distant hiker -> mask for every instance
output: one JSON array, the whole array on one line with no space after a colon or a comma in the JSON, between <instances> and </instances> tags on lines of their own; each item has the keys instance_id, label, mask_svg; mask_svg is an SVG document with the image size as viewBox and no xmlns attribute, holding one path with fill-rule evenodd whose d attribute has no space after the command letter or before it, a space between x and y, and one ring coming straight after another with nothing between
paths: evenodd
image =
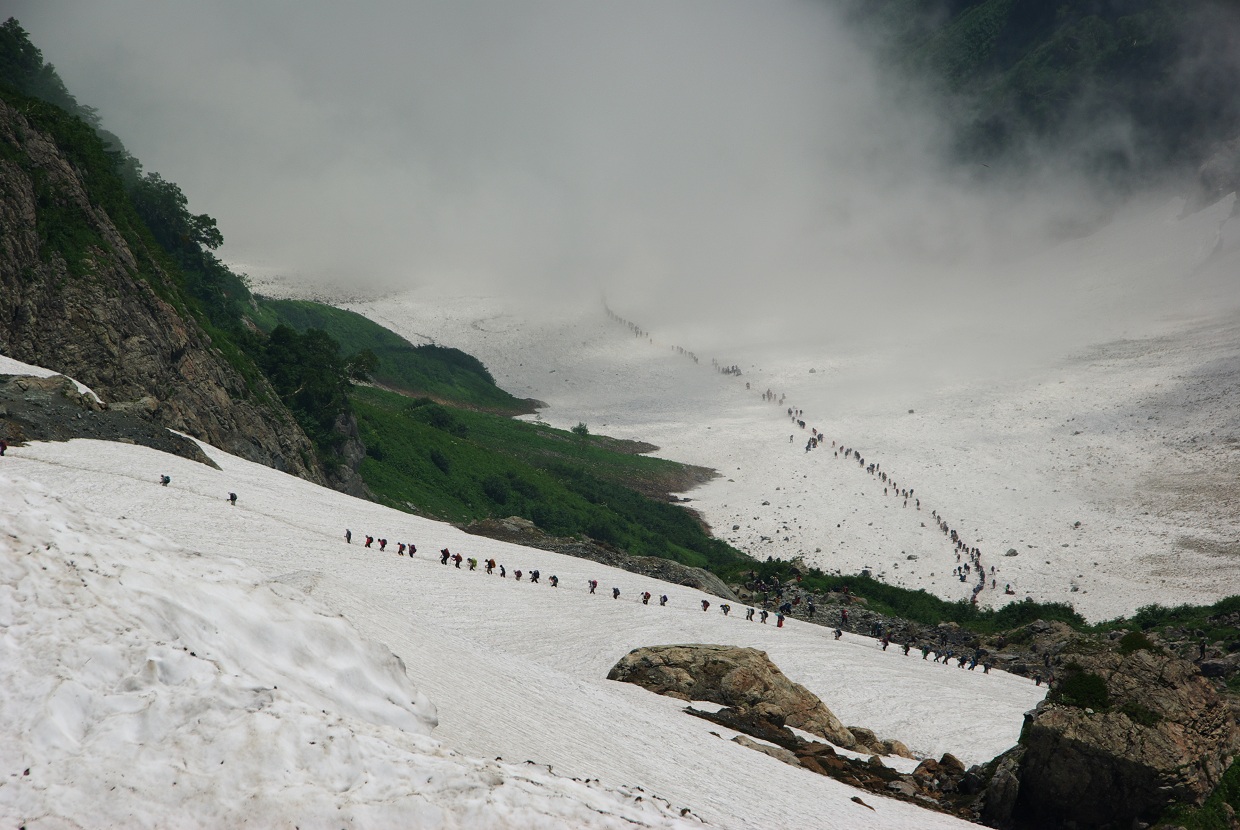
<instances>
[{"instance_id":1,"label":"distant hiker","mask_svg":"<svg viewBox=\"0 0 1240 830\"><path fill-rule=\"evenodd\" d=\"M765 625L769 616L769 612L765 609L762 609L759 614L760 622Z\"/></svg>"},{"instance_id":2,"label":"distant hiker","mask_svg":"<svg viewBox=\"0 0 1240 830\"><path fill-rule=\"evenodd\" d=\"M495 560L491 558L486 561L485 566L485 571L487 575L492 575L496 564Z\"/></svg>"},{"instance_id":3,"label":"distant hiker","mask_svg":"<svg viewBox=\"0 0 1240 830\"><path fill-rule=\"evenodd\" d=\"M398 542L398 555L403 556L405 549L405 543L401 542Z\"/></svg>"},{"instance_id":4,"label":"distant hiker","mask_svg":"<svg viewBox=\"0 0 1240 830\"><path fill-rule=\"evenodd\" d=\"M8 446L7 442L1 439L0 440L0 456L3 456L7 450Z\"/></svg>"},{"instance_id":5,"label":"distant hiker","mask_svg":"<svg viewBox=\"0 0 1240 830\"><path fill-rule=\"evenodd\" d=\"M613 599L617 599L620 595L620 589L617 587L613 587Z\"/></svg>"},{"instance_id":6,"label":"distant hiker","mask_svg":"<svg viewBox=\"0 0 1240 830\"><path fill-rule=\"evenodd\" d=\"M903 646L903 652L904 656L908 656L911 648L910 644L906 642Z\"/></svg>"},{"instance_id":7,"label":"distant hiker","mask_svg":"<svg viewBox=\"0 0 1240 830\"><path fill-rule=\"evenodd\" d=\"M777 627L782 628L784 624L785 620L785 615L781 612L777 612Z\"/></svg>"},{"instance_id":8,"label":"distant hiker","mask_svg":"<svg viewBox=\"0 0 1240 830\"><path fill-rule=\"evenodd\" d=\"M467 559L468 563L468 571L475 571L478 563L478 561L475 557L471 557Z\"/></svg>"},{"instance_id":9,"label":"distant hiker","mask_svg":"<svg viewBox=\"0 0 1240 830\"><path fill-rule=\"evenodd\" d=\"M746 611L746 615L745 619L748 621L752 621L754 617L755 609L752 607L747 607Z\"/></svg>"},{"instance_id":10,"label":"distant hiker","mask_svg":"<svg viewBox=\"0 0 1240 830\"><path fill-rule=\"evenodd\" d=\"M351 530L346 529L345 535L346 543L351 543Z\"/></svg>"},{"instance_id":11,"label":"distant hiker","mask_svg":"<svg viewBox=\"0 0 1240 830\"><path fill-rule=\"evenodd\" d=\"M659 601L660 606L666 606L669 599L667 595L665 594L660 597L660 603Z\"/></svg>"},{"instance_id":12,"label":"distant hiker","mask_svg":"<svg viewBox=\"0 0 1240 830\"><path fill-rule=\"evenodd\" d=\"M449 549L445 548L441 550L441 564L446 565L451 555ZM369 546L369 540L366 545Z\"/></svg>"},{"instance_id":13,"label":"distant hiker","mask_svg":"<svg viewBox=\"0 0 1240 830\"><path fill-rule=\"evenodd\" d=\"M549 582L550 586L554 588L558 588L559 579L557 575L553 575L549 577Z\"/></svg>"},{"instance_id":14,"label":"distant hiker","mask_svg":"<svg viewBox=\"0 0 1240 830\"><path fill-rule=\"evenodd\" d=\"M588 581L589 591L590 594L595 594L595 591L598 585L598 581L593 579Z\"/></svg>"},{"instance_id":15,"label":"distant hiker","mask_svg":"<svg viewBox=\"0 0 1240 830\"><path fill-rule=\"evenodd\" d=\"M452 555L452 559L455 567L459 569L463 560L463 556L458 553Z\"/></svg>"},{"instance_id":16,"label":"distant hiker","mask_svg":"<svg viewBox=\"0 0 1240 830\"><path fill-rule=\"evenodd\" d=\"M928 645L923 644L921 647L922 657L923 660L926 660L930 650Z\"/></svg>"},{"instance_id":17,"label":"distant hiker","mask_svg":"<svg viewBox=\"0 0 1240 830\"><path fill-rule=\"evenodd\" d=\"M841 609L840 616L841 614L841 627L847 626L848 620L848 613L846 609Z\"/></svg>"},{"instance_id":18,"label":"distant hiker","mask_svg":"<svg viewBox=\"0 0 1240 830\"><path fill-rule=\"evenodd\" d=\"M364 547L369 548L371 547L374 540L373 536L367 535L365 539Z\"/></svg>"},{"instance_id":19,"label":"distant hiker","mask_svg":"<svg viewBox=\"0 0 1240 830\"><path fill-rule=\"evenodd\" d=\"M534 570L530 572L530 583L538 583L540 576L539 570Z\"/></svg>"},{"instance_id":20,"label":"distant hiker","mask_svg":"<svg viewBox=\"0 0 1240 830\"><path fill-rule=\"evenodd\" d=\"M836 628L833 633L835 641L841 639L842 635L842 631L840 628Z\"/></svg>"},{"instance_id":21,"label":"distant hiker","mask_svg":"<svg viewBox=\"0 0 1240 830\"><path fill-rule=\"evenodd\" d=\"M720 608L724 616L728 616L731 609L730 605L726 603L721 604Z\"/></svg>"},{"instance_id":22,"label":"distant hiker","mask_svg":"<svg viewBox=\"0 0 1240 830\"><path fill-rule=\"evenodd\" d=\"M703 612L706 612L710 606L710 602L706 599L701 600L701 604Z\"/></svg>"},{"instance_id":23,"label":"distant hiker","mask_svg":"<svg viewBox=\"0 0 1240 830\"><path fill-rule=\"evenodd\" d=\"M506 570L505 566L501 564L499 567L500 573L501 578L506 578Z\"/></svg>"},{"instance_id":24,"label":"distant hiker","mask_svg":"<svg viewBox=\"0 0 1240 830\"><path fill-rule=\"evenodd\" d=\"M646 591L641 594L642 602L643 605L648 605L649 601L652 596L650 592Z\"/></svg>"},{"instance_id":25,"label":"distant hiker","mask_svg":"<svg viewBox=\"0 0 1240 830\"><path fill-rule=\"evenodd\" d=\"M881 646L883 651L886 651L890 643L890 639L888 636L884 636L881 640Z\"/></svg>"},{"instance_id":26,"label":"distant hiker","mask_svg":"<svg viewBox=\"0 0 1240 830\"><path fill-rule=\"evenodd\" d=\"M228 498L230 505L235 506L237 499L237 494L234 492L229 492Z\"/></svg>"},{"instance_id":27,"label":"distant hiker","mask_svg":"<svg viewBox=\"0 0 1240 830\"><path fill-rule=\"evenodd\" d=\"M384 538L378 540L379 542L381 552L385 551L387 542L388 541Z\"/></svg>"},{"instance_id":28,"label":"distant hiker","mask_svg":"<svg viewBox=\"0 0 1240 830\"><path fill-rule=\"evenodd\" d=\"M409 556L412 557L417 551L416 545L411 543L408 546Z\"/></svg>"},{"instance_id":29,"label":"distant hiker","mask_svg":"<svg viewBox=\"0 0 1240 830\"><path fill-rule=\"evenodd\" d=\"M524 573L520 570L515 570L514 575L516 581L520 582Z\"/></svg>"},{"instance_id":30,"label":"distant hiker","mask_svg":"<svg viewBox=\"0 0 1240 830\"><path fill-rule=\"evenodd\" d=\"M165 474L160 476L160 481L161 485L165 487L169 485L171 480L169 476Z\"/></svg>"},{"instance_id":31,"label":"distant hiker","mask_svg":"<svg viewBox=\"0 0 1240 830\"><path fill-rule=\"evenodd\" d=\"M815 605L811 600L807 605L807 618L812 619L814 616L816 609Z\"/></svg>"}]
</instances>

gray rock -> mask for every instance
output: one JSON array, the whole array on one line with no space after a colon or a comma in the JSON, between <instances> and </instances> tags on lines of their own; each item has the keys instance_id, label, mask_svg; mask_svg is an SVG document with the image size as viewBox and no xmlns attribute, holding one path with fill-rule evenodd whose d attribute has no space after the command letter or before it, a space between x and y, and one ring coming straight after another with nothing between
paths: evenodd
<instances>
[{"instance_id":1,"label":"gray rock","mask_svg":"<svg viewBox=\"0 0 1240 830\"><path fill-rule=\"evenodd\" d=\"M846 748L852 748L858 744L853 735L815 695L787 678L769 659L765 652L756 649L722 645L686 644L638 648L622 658L609 672L607 679L633 683L655 692L687 701L708 701L755 713L772 721L805 730Z\"/></svg>"},{"instance_id":2,"label":"gray rock","mask_svg":"<svg viewBox=\"0 0 1240 830\"><path fill-rule=\"evenodd\" d=\"M801 765L795 754L785 748L767 745L754 740L745 735L737 735L732 740L736 743L763 753L792 766L800 767Z\"/></svg>"}]
</instances>

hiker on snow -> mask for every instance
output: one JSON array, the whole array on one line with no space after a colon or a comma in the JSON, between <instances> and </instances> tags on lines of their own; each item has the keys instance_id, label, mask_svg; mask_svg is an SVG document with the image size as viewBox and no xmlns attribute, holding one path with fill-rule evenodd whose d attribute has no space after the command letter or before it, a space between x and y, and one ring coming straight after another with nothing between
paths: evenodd
<instances>
[{"instance_id":1,"label":"hiker on snow","mask_svg":"<svg viewBox=\"0 0 1240 830\"><path fill-rule=\"evenodd\" d=\"M351 545L351 530L347 529L346 530L345 535L346 543L350 543Z\"/></svg>"},{"instance_id":2,"label":"hiker on snow","mask_svg":"<svg viewBox=\"0 0 1240 830\"><path fill-rule=\"evenodd\" d=\"M441 550L441 564L446 565L451 555L449 549L445 548Z\"/></svg>"},{"instance_id":3,"label":"hiker on snow","mask_svg":"<svg viewBox=\"0 0 1240 830\"><path fill-rule=\"evenodd\" d=\"M660 597L660 603L659 603L661 607L666 605L669 599L667 595L665 594Z\"/></svg>"},{"instance_id":4,"label":"hiker on snow","mask_svg":"<svg viewBox=\"0 0 1240 830\"><path fill-rule=\"evenodd\" d=\"M160 482L162 486L168 486L171 480L169 476L165 474L160 476Z\"/></svg>"},{"instance_id":5,"label":"hiker on snow","mask_svg":"<svg viewBox=\"0 0 1240 830\"><path fill-rule=\"evenodd\" d=\"M234 492L230 492L228 498L230 505L235 506L237 499L237 494Z\"/></svg>"},{"instance_id":6,"label":"hiker on snow","mask_svg":"<svg viewBox=\"0 0 1240 830\"><path fill-rule=\"evenodd\" d=\"M651 593L647 591L642 593L641 598L642 596L642 604L647 606L651 597Z\"/></svg>"},{"instance_id":7,"label":"hiker on snow","mask_svg":"<svg viewBox=\"0 0 1240 830\"><path fill-rule=\"evenodd\" d=\"M589 592L590 594L594 594L598 584L597 580L592 579L588 580Z\"/></svg>"}]
</instances>

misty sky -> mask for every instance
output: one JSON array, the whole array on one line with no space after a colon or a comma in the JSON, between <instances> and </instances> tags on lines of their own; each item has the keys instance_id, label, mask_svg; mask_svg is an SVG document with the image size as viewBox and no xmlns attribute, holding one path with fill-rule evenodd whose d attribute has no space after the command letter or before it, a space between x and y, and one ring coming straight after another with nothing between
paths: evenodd
<instances>
[{"instance_id":1,"label":"misty sky","mask_svg":"<svg viewBox=\"0 0 1240 830\"><path fill-rule=\"evenodd\" d=\"M842 304L868 315L884 308L922 309L985 296L1004 284L1001 265L1011 251L1024 251L1045 224L1085 208L1069 183L1017 195L976 192L966 171L944 169L937 161L946 133L935 102L907 87L898 96L824 2L725 2L721 0L582 2L171 3L106 0L79 3L13 0L6 4L81 102L98 108L103 121L146 166L183 186L192 210L216 216L226 241L221 255L242 270L291 274L359 288L451 283L534 298L606 292L642 320L709 316L724 325L790 332L810 325L806 303Z\"/></svg>"}]
</instances>

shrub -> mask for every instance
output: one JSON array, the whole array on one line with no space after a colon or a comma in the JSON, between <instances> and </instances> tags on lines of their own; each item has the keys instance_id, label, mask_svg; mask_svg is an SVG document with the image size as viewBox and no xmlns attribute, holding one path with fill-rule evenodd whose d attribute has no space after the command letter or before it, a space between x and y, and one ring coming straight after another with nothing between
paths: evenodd
<instances>
[{"instance_id":1,"label":"shrub","mask_svg":"<svg viewBox=\"0 0 1240 830\"><path fill-rule=\"evenodd\" d=\"M1137 651L1144 650L1155 652L1159 650L1157 646L1141 631L1133 631L1124 635L1119 642L1119 654L1127 656Z\"/></svg>"},{"instance_id":2,"label":"shrub","mask_svg":"<svg viewBox=\"0 0 1240 830\"><path fill-rule=\"evenodd\" d=\"M1088 708L1098 711L1104 711L1109 707L1110 703L1105 681L1102 677L1094 673L1076 670L1068 674L1048 696L1050 701L1080 708ZM1078 664L1070 664L1070 668Z\"/></svg>"}]
</instances>

